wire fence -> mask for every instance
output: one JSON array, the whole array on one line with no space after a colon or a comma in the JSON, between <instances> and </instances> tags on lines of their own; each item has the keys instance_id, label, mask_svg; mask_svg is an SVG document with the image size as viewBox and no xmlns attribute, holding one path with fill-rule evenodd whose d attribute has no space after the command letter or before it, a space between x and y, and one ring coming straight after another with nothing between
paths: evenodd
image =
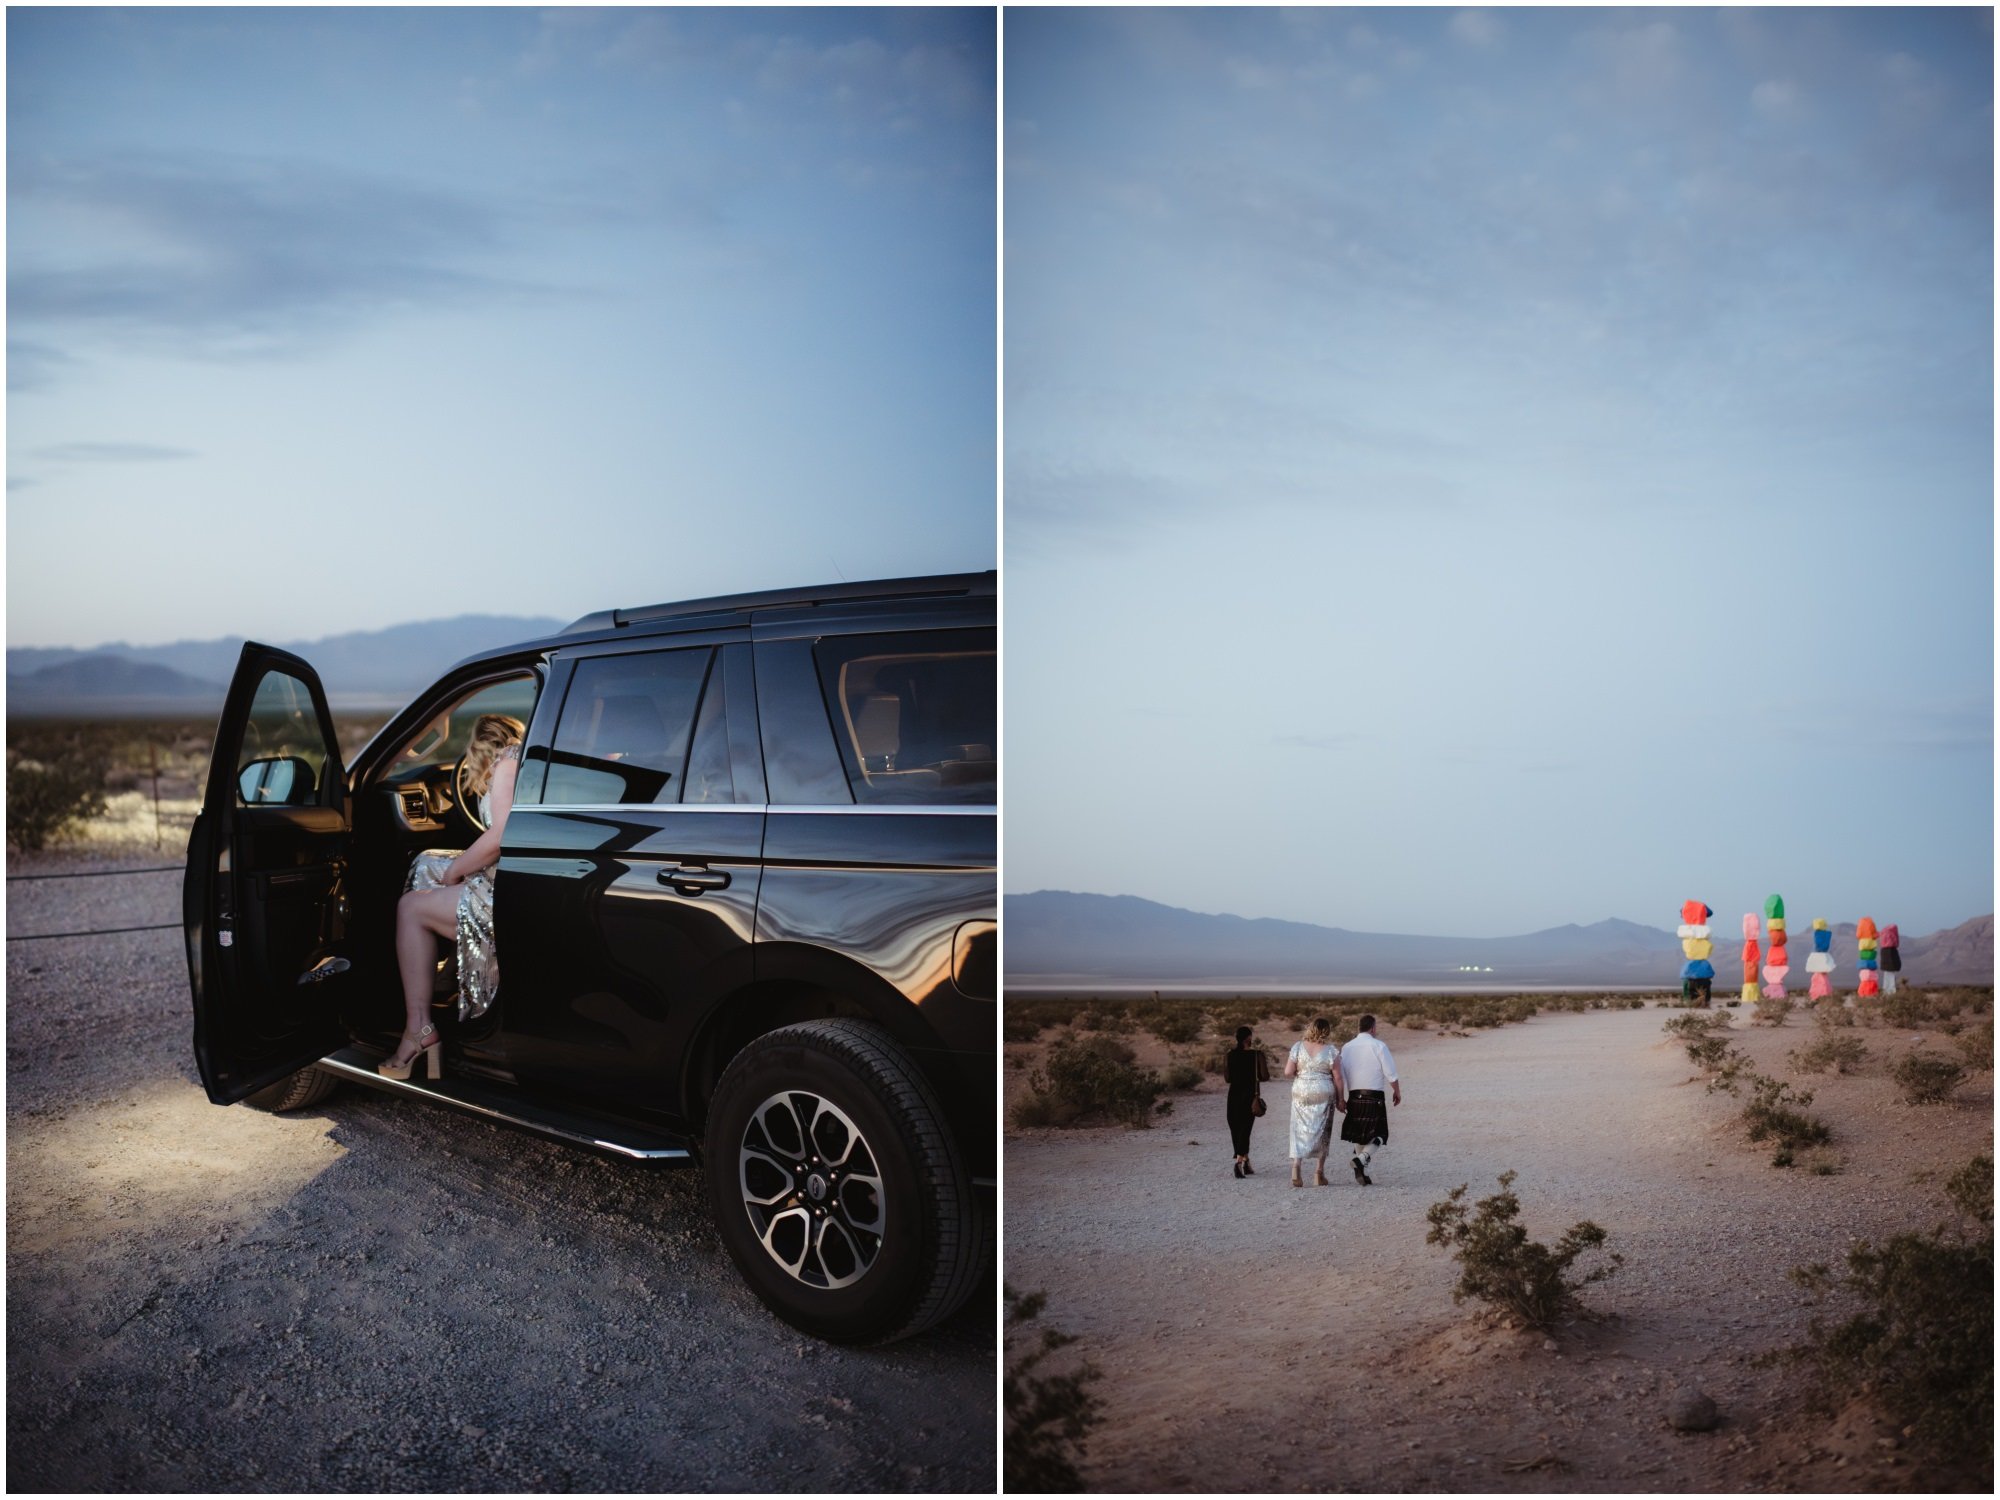
<instances>
[{"instance_id":1,"label":"wire fence","mask_svg":"<svg viewBox=\"0 0 2000 1500\"><path fill-rule=\"evenodd\" d=\"M75 938L179 929L183 923L167 923L37 934L9 934L6 939L8 943ZM176 872L182 871L184 866L177 865L109 870L13 875L6 877L7 882L69 879Z\"/></svg>"},{"instance_id":2,"label":"wire fence","mask_svg":"<svg viewBox=\"0 0 2000 1500\"><path fill-rule=\"evenodd\" d=\"M59 933L8 935L6 941L10 943L43 940L89 937L127 933L171 930L181 928L183 923L169 923L101 929L93 929Z\"/></svg>"},{"instance_id":3,"label":"wire fence","mask_svg":"<svg viewBox=\"0 0 2000 1500\"><path fill-rule=\"evenodd\" d=\"M10 875L6 877L7 882L70 879L184 871L185 865L143 867L128 869Z\"/></svg>"}]
</instances>

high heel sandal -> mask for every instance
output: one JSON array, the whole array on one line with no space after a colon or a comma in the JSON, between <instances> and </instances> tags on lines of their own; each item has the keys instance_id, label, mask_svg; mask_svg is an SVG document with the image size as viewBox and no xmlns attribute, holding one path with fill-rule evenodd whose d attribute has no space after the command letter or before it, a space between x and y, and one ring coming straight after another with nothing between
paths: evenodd
<instances>
[{"instance_id":1,"label":"high heel sandal","mask_svg":"<svg viewBox=\"0 0 2000 1500\"><path fill-rule=\"evenodd\" d=\"M427 1023L418 1036L418 1049L410 1058L399 1065L391 1057L378 1065L378 1073L387 1078L400 1081L408 1081L418 1060L424 1061L426 1079L430 1081L442 1080L442 1035L433 1024Z\"/></svg>"}]
</instances>

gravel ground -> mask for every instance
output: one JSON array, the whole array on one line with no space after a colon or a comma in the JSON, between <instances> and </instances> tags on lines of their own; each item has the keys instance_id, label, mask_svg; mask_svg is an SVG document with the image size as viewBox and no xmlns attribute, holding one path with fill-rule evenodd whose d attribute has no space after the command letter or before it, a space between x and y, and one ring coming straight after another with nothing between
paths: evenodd
<instances>
[{"instance_id":1,"label":"gravel ground","mask_svg":"<svg viewBox=\"0 0 2000 1500\"><path fill-rule=\"evenodd\" d=\"M1102 1490L1585 1491L1962 1488L1860 1407L1829 1419L1806 1414L1797 1371L1757 1361L1803 1336L1811 1309L1786 1273L1807 1261L1839 1261L1851 1241L1939 1221L1941 1178L1992 1143L1992 1075L1980 1074L1954 1104L1914 1112L1896 1102L1883 1060L1920 1043L1905 1033L1858 1029L1874 1057L1862 1077L1807 1079L1844 1162L1836 1176L1777 1170L1732 1121L1740 1103L1706 1093L1680 1047L1660 1032L1669 1011L1558 1014L1465 1037L1384 1029L1404 1080L1405 1104L1391 1112L1392 1141L1362 1188L1336 1153L1328 1189L1288 1187L1285 1082L1265 1087L1272 1108L1252 1137L1256 1178L1233 1180L1220 1089L1177 1097L1175 1112L1152 1129L1010 1133L1005 1146L1007 1282L1051 1293L1044 1322L1078 1337L1075 1353L1100 1365L1107 1420L1088 1440L1086 1485ZM1548 1243L1580 1218L1605 1226L1625 1268L1583 1296L1601 1318L1562 1330L1557 1340L1506 1328L1451 1300L1457 1266L1425 1241L1427 1208L1463 1182L1476 1200L1512 1167L1528 1233ZM1782 1029L1738 1027L1733 1036L1766 1072L1790 1078L1783 1055L1814 1035L1797 1017ZM1692 1384L1716 1400L1723 1420L1712 1433L1676 1433L1665 1421L1676 1391Z\"/></svg>"},{"instance_id":2,"label":"gravel ground","mask_svg":"<svg viewBox=\"0 0 2000 1500\"><path fill-rule=\"evenodd\" d=\"M740 1281L713 1231L699 1174L621 1164L368 1089L346 1088L312 1111L283 1117L208 1104L194 1071L185 967L177 931L7 945L8 1473L10 1491L974 1491L995 1488L996 1277L939 1329L881 1350L845 1350L801 1336L771 1316ZM6 923L11 935L178 920L175 874L9 884ZM12 859L11 875L167 863L147 850Z\"/></svg>"}]
</instances>

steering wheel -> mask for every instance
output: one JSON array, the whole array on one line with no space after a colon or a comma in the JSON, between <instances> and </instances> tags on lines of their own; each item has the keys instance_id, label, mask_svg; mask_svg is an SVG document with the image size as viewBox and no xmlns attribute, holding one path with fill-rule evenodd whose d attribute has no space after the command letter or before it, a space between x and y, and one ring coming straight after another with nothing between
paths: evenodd
<instances>
[{"instance_id":1,"label":"steering wheel","mask_svg":"<svg viewBox=\"0 0 2000 1500\"><path fill-rule=\"evenodd\" d=\"M479 832L483 833L487 826L480 816L476 797L469 794L467 783L468 757L462 756L453 773L453 785L455 797L460 810Z\"/></svg>"}]
</instances>

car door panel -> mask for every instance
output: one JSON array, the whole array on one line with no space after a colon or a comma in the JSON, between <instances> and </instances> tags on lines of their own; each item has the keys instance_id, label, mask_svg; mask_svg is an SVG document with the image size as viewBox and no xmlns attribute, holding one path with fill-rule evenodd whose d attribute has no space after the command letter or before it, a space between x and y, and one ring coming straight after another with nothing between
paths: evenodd
<instances>
[{"instance_id":1,"label":"car door panel","mask_svg":"<svg viewBox=\"0 0 2000 1500\"><path fill-rule=\"evenodd\" d=\"M202 811L191 836L183 890L184 928L194 1012L196 1064L213 1102L233 1102L325 1055L346 1040L341 1016L356 974L344 955L349 831L344 778L323 690L311 668L296 656L252 642L245 645L220 719ZM301 745L280 742L280 729L256 714L275 686L297 706L285 733L307 739L321 761L316 782L300 805L255 805L244 800L238 781L251 765L294 756Z\"/></svg>"}]
</instances>

